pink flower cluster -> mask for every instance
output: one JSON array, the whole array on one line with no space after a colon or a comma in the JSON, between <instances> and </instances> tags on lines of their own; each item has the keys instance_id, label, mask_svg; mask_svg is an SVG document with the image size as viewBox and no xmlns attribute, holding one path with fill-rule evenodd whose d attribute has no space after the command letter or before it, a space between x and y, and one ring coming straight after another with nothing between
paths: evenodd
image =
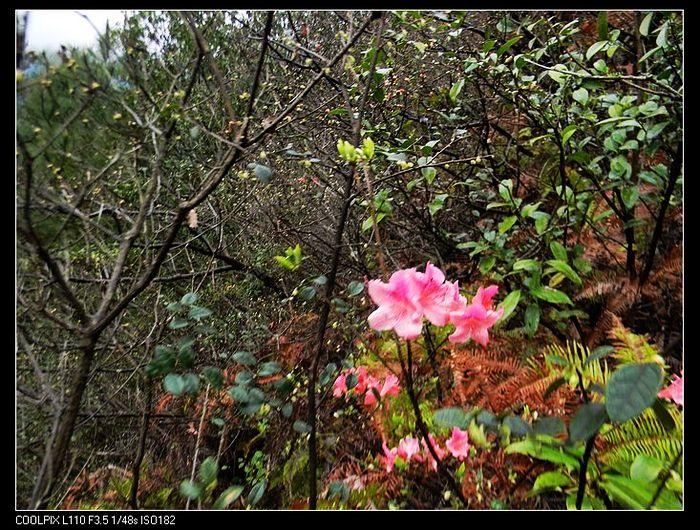
<instances>
[{"instance_id":1,"label":"pink flower cluster","mask_svg":"<svg viewBox=\"0 0 700 530\"><path fill-rule=\"evenodd\" d=\"M389 448L384 440L383 447L384 454L382 458L383 463L387 472L392 472L394 468L396 459L401 458L404 462L408 463L412 461L419 462L425 462L432 471L437 470L437 463L424 440L419 439L408 436L401 439L397 447ZM427 435L432 445L439 460L441 460L446 456L448 451L453 457L463 460L468 457L469 451L468 434L467 432L455 427L452 431L450 438L445 442L446 452L438 443L431 434Z\"/></svg>"},{"instance_id":2,"label":"pink flower cluster","mask_svg":"<svg viewBox=\"0 0 700 530\"><path fill-rule=\"evenodd\" d=\"M498 291L498 286L492 285L486 288L479 288L470 305L464 296L460 295L458 282L445 281L445 275L440 269L428 262L424 273L418 272L415 267L394 272L387 283L377 280L370 280L367 286L368 292L373 302L379 306L367 319L373 329L380 331L393 329L401 338L408 340L416 339L421 333L424 317L435 326L444 326L451 322L456 328L449 338L452 343L463 343L471 339L485 347L489 341L488 329L503 315L503 309L493 309L492 300Z\"/></svg>"},{"instance_id":3,"label":"pink flower cluster","mask_svg":"<svg viewBox=\"0 0 700 530\"><path fill-rule=\"evenodd\" d=\"M377 393L381 399L387 396L396 396L399 392L399 380L395 375L391 374L387 376L383 382L377 378L367 373L366 367L362 366L356 368L351 368L343 371L334 382L333 389L333 395L337 398L352 392L357 395L364 394L364 405L371 406L377 402ZM348 389L347 384L347 377L353 374L357 379L357 383L352 389Z\"/></svg>"},{"instance_id":4,"label":"pink flower cluster","mask_svg":"<svg viewBox=\"0 0 700 530\"><path fill-rule=\"evenodd\" d=\"M673 381L666 388L659 392L658 397L661 398L665 398L673 401L677 404L682 406L684 405L683 388L683 371L681 371L681 377L673 373Z\"/></svg>"}]
</instances>

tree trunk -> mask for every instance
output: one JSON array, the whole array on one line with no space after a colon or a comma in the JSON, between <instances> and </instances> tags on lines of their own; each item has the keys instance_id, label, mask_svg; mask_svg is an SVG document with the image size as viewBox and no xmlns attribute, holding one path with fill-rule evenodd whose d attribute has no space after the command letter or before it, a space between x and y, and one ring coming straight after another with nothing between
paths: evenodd
<instances>
[{"instance_id":1,"label":"tree trunk","mask_svg":"<svg viewBox=\"0 0 700 530\"><path fill-rule=\"evenodd\" d=\"M87 384L94 356L97 337L93 336L84 336L81 341L80 349L81 353L80 363L65 403L61 411L51 442L44 455L43 461L36 480L30 504L31 509L46 509L60 473L62 471L71 440L83 395Z\"/></svg>"}]
</instances>

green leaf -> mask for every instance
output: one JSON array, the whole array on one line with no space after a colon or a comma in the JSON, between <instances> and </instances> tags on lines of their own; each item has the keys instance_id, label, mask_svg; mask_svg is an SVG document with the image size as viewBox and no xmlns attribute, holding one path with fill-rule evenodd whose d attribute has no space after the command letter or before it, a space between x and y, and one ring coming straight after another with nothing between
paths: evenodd
<instances>
[{"instance_id":1,"label":"green leaf","mask_svg":"<svg viewBox=\"0 0 700 530\"><path fill-rule=\"evenodd\" d=\"M566 66L562 64L556 64L551 69L547 71L547 75L551 78L558 83L563 84L567 78L567 74L563 73L567 71Z\"/></svg>"},{"instance_id":2,"label":"green leaf","mask_svg":"<svg viewBox=\"0 0 700 530\"><path fill-rule=\"evenodd\" d=\"M645 16L640 25L639 31L641 35L645 37L649 35L650 24L652 20L654 14L655 13L651 12Z\"/></svg>"},{"instance_id":3,"label":"green leaf","mask_svg":"<svg viewBox=\"0 0 700 530\"><path fill-rule=\"evenodd\" d=\"M168 327L171 329L181 329L187 327L191 325L190 321L184 318L179 317L176 317L172 320L171 320Z\"/></svg>"},{"instance_id":4,"label":"green leaf","mask_svg":"<svg viewBox=\"0 0 700 530\"><path fill-rule=\"evenodd\" d=\"M521 437L525 436L532 432L532 427L524 420L520 417L512 414L503 419L503 423L509 430L512 436Z\"/></svg>"},{"instance_id":5,"label":"green leaf","mask_svg":"<svg viewBox=\"0 0 700 530\"><path fill-rule=\"evenodd\" d=\"M565 145L572 135L576 132L577 128L578 127L572 124L571 124L564 129L561 134L562 145Z\"/></svg>"},{"instance_id":6,"label":"green leaf","mask_svg":"<svg viewBox=\"0 0 700 530\"><path fill-rule=\"evenodd\" d=\"M262 407L262 402L253 402L246 405L241 408L242 412L247 415L253 415L257 413Z\"/></svg>"},{"instance_id":7,"label":"green leaf","mask_svg":"<svg viewBox=\"0 0 700 530\"><path fill-rule=\"evenodd\" d=\"M429 185L432 185L437 174L437 170L433 167L424 167L422 168L421 169L421 173Z\"/></svg>"},{"instance_id":8,"label":"green leaf","mask_svg":"<svg viewBox=\"0 0 700 530\"><path fill-rule=\"evenodd\" d=\"M216 389L220 389L223 385L223 375L220 369L216 367L212 366L207 366L203 368L202 372L204 376L211 385L213 387Z\"/></svg>"},{"instance_id":9,"label":"green leaf","mask_svg":"<svg viewBox=\"0 0 700 530\"><path fill-rule=\"evenodd\" d=\"M193 367L195 355L194 351L190 348L181 348L178 353L177 357L177 361L181 366L183 368L189 369Z\"/></svg>"},{"instance_id":10,"label":"green leaf","mask_svg":"<svg viewBox=\"0 0 700 530\"><path fill-rule=\"evenodd\" d=\"M306 287L305 287L299 291L298 295L303 299L309 301L313 299L316 296L317 292L315 288L308 286Z\"/></svg>"},{"instance_id":11,"label":"green leaf","mask_svg":"<svg viewBox=\"0 0 700 530\"><path fill-rule=\"evenodd\" d=\"M576 269L583 274L586 274L592 270L590 263L586 260L582 258L573 258L573 264Z\"/></svg>"},{"instance_id":12,"label":"green leaf","mask_svg":"<svg viewBox=\"0 0 700 530\"><path fill-rule=\"evenodd\" d=\"M513 183L511 179L505 179L499 183L499 194L503 199L507 203L509 204L513 202Z\"/></svg>"},{"instance_id":13,"label":"green leaf","mask_svg":"<svg viewBox=\"0 0 700 530\"><path fill-rule=\"evenodd\" d=\"M582 281L578 274L565 262L560 260L548 260L547 263L549 265L557 271L561 273L573 282L578 285L582 285Z\"/></svg>"},{"instance_id":14,"label":"green leaf","mask_svg":"<svg viewBox=\"0 0 700 530\"><path fill-rule=\"evenodd\" d=\"M346 384L346 388L351 391L358 383L358 378L356 374L349 374L346 378L345 380Z\"/></svg>"},{"instance_id":15,"label":"green leaf","mask_svg":"<svg viewBox=\"0 0 700 530\"><path fill-rule=\"evenodd\" d=\"M337 369L336 363L332 363L327 364L321 374L319 378L319 383L323 386L327 385L331 380Z\"/></svg>"},{"instance_id":16,"label":"green leaf","mask_svg":"<svg viewBox=\"0 0 700 530\"><path fill-rule=\"evenodd\" d=\"M244 385L249 384L253 379L253 374L248 371L244 371L237 374L236 379L235 378L236 383Z\"/></svg>"},{"instance_id":17,"label":"green leaf","mask_svg":"<svg viewBox=\"0 0 700 530\"><path fill-rule=\"evenodd\" d=\"M519 260L513 264L513 270L516 271L523 270L532 271L536 270L540 268L540 263L533 259L522 259L524 260Z\"/></svg>"},{"instance_id":18,"label":"green leaf","mask_svg":"<svg viewBox=\"0 0 700 530\"><path fill-rule=\"evenodd\" d=\"M214 504L212 509L226 509L229 505L237 500L240 496L243 491L244 487L242 486L231 486L222 492Z\"/></svg>"},{"instance_id":19,"label":"green leaf","mask_svg":"<svg viewBox=\"0 0 700 530\"><path fill-rule=\"evenodd\" d=\"M479 269L482 274L485 274L495 265L496 259L494 256L485 256L480 260L479 265Z\"/></svg>"},{"instance_id":20,"label":"green leaf","mask_svg":"<svg viewBox=\"0 0 700 530\"><path fill-rule=\"evenodd\" d=\"M658 123L654 124L647 132L646 137L647 140L652 140L656 138L670 122L665 121Z\"/></svg>"},{"instance_id":21,"label":"green leaf","mask_svg":"<svg viewBox=\"0 0 700 530\"><path fill-rule=\"evenodd\" d=\"M189 313L189 318L191 318L199 321L201 319L209 317L212 313L210 309L202 307L196 306L192 306Z\"/></svg>"},{"instance_id":22,"label":"green leaf","mask_svg":"<svg viewBox=\"0 0 700 530\"><path fill-rule=\"evenodd\" d=\"M479 424L483 425L492 431L498 430L499 425L499 421L495 415L491 412L487 410L479 410L476 415L476 420Z\"/></svg>"},{"instance_id":23,"label":"green leaf","mask_svg":"<svg viewBox=\"0 0 700 530\"><path fill-rule=\"evenodd\" d=\"M589 60L604 47L608 44L608 41L598 41L590 46L586 52L585 56L587 61Z\"/></svg>"},{"instance_id":24,"label":"green leaf","mask_svg":"<svg viewBox=\"0 0 700 530\"><path fill-rule=\"evenodd\" d=\"M540 309L538 304L534 303L535 304L529 304L525 311L524 318L524 324L525 330L530 338L531 337L534 336L538 328L540 317Z\"/></svg>"},{"instance_id":25,"label":"green leaf","mask_svg":"<svg viewBox=\"0 0 700 530\"><path fill-rule=\"evenodd\" d=\"M572 485L573 483L570 477L563 473L558 471L551 471L540 474L536 479L531 492L534 495L538 494L544 491L555 489L559 489L563 487Z\"/></svg>"},{"instance_id":26,"label":"green leaf","mask_svg":"<svg viewBox=\"0 0 700 530\"><path fill-rule=\"evenodd\" d=\"M505 321L512 312L514 311L518 304L521 296L521 290L515 290L510 293L505 298L498 307L503 309L503 314L500 319L500 321Z\"/></svg>"},{"instance_id":27,"label":"green leaf","mask_svg":"<svg viewBox=\"0 0 700 530\"><path fill-rule=\"evenodd\" d=\"M598 15L597 26L599 39L604 40L608 40L608 13L605 11L601 11Z\"/></svg>"},{"instance_id":28,"label":"green leaf","mask_svg":"<svg viewBox=\"0 0 700 530\"><path fill-rule=\"evenodd\" d=\"M569 428L570 438L574 441L585 441L596 433L604 423L607 417L605 407L602 403L586 403L579 408L570 423Z\"/></svg>"},{"instance_id":29,"label":"green leaf","mask_svg":"<svg viewBox=\"0 0 700 530\"><path fill-rule=\"evenodd\" d=\"M177 302L174 302L169 304L166 308L169 312L179 312L185 309L181 303Z\"/></svg>"},{"instance_id":30,"label":"green leaf","mask_svg":"<svg viewBox=\"0 0 700 530\"><path fill-rule=\"evenodd\" d=\"M662 26L657 36L656 43L658 47L664 48L668 45L668 41L667 37L669 28L669 23L667 20Z\"/></svg>"},{"instance_id":31,"label":"green leaf","mask_svg":"<svg viewBox=\"0 0 700 530\"><path fill-rule=\"evenodd\" d=\"M218 466L217 461L215 457L210 456L205 459L201 464L199 470L199 477L203 484L205 488L211 484L212 482L216 480L218 472Z\"/></svg>"},{"instance_id":32,"label":"green leaf","mask_svg":"<svg viewBox=\"0 0 700 530\"><path fill-rule=\"evenodd\" d=\"M499 57L505 53L507 51L522 38L522 35L518 35L510 39L505 43L501 46L498 49L496 53Z\"/></svg>"},{"instance_id":33,"label":"green leaf","mask_svg":"<svg viewBox=\"0 0 700 530\"><path fill-rule=\"evenodd\" d=\"M524 205L521 210L521 217L525 218L529 217L536 218L537 215L543 212L537 212L537 208L541 205L541 202L536 202L538 203Z\"/></svg>"},{"instance_id":34,"label":"green leaf","mask_svg":"<svg viewBox=\"0 0 700 530\"><path fill-rule=\"evenodd\" d=\"M164 379L163 384L165 391L176 396L179 396L183 394L185 390L185 382L182 376L172 373L167 375Z\"/></svg>"},{"instance_id":35,"label":"green leaf","mask_svg":"<svg viewBox=\"0 0 700 530\"><path fill-rule=\"evenodd\" d=\"M271 181L272 175L272 171L268 166L256 163L248 164L248 169L253 171L255 177L263 183L267 184Z\"/></svg>"},{"instance_id":36,"label":"green leaf","mask_svg":"<svg viewBox=\"0 0 700 530\"><path fill-rule=\"evenodd\" d=\"M452 102L456 103L457 98L463 87L465 83L465 79L461 77L461 79L454 83L451 88L449 92L449 96Z\"/></svg>"},{"instance_id":37,"label":"green leaf","mask_svg":"<svg viewBox=\"0 0 700 530\"><path fill-rule=\"evenodd\" d=\"M178 342L178 346L180 351L187 350L185 349L189 349L194 345L195 339L195 338L191 336L186 336L181 338Z\"/></svg>"},{"instance_id":38,"label":"green leaf","mask_svg":"<svg viewBox=\"0 0 700 530\"><path fill-rule=\"evenodd\" d=\"M586 359L583 364L583 367L587 366L590 363L603 358L609 354L615 351L614 347L608 345L604 345L596 348Z\"/></svg>"},{"instance_id":39,"label":"green leaf","mask_svg":"<svg viewBox=\"0 0 700 530\"><path fill-rule=\"evenodd\" d=\"M182 377L184 384L184 391L192 394L196 393L199 389L199 378L196 374L190 373L186 373Z\"/></svg>"},{"instance_id":40,"label":"green leaf","mask_svg":"<svg viewBox=\"0 0 700 530\"><path fill-rule=\"evenodd\" d=\"M238 351L232 356L232 360L240 364L245 365L252 365L256 363L256 358L251 352L247 351Z\"/></svg>"},{"instance_id":41,"label":"green leaf","mask_svg":"<svg viewBox=\"0 0 700 530\"><path fill-rule=\"evenodd\" d=\"M237 385L232 387L228 391L228 395L235 401L244 403L249 401L249 393L247 387Z\"/></svg>"},{"instance_id":42,"label":"green leaf","mask_svg":"<svg viewBox=\"0 0 700 530\"><path fill-rule=\"evenodd\" d=\"M553 437L567 432L565 423L562 419L554 416L541 416L533 424L533 433L540 435L545 435Z\"/></svg>"},{"instance_id":43,"label":"green leaf","mask_svg":"<svg viewBox=\"0 0 700 530\"><path fill-rule=\"evenodd\" d=\"M663 463L659 460L643 453L637 456L631 465L630 470L630 477L634 480L638 480L649 483L655 480L663 468Z\"/></svg>"},{"instance_id":44,"label":"green leaf","mask_svg":"<svg viewBox=\"0 0 700 530\"><path fill-rule=\"evenodd\" d=\"M547 214L543 214L545 215L540 216L535 219L535 228L538 234L539 235L543 234L547 227L549 222L550 216Z\"/></svg>"},{"instance_id":45,"label":"green leaf","mask_svg":"<svg viewBox=\"0 0 700 530\"><path fill-rule=\"evenodd\" d=\"M274 256L275 259L279 265L288 270L294 270L297 266L285 257L281 256Z\"/></svg>"},{"instance_id":46,"label":"green leaf","mask_svg":"<svg viewBox=\"0 0 700 530\"><path fill-rule=\"evenodd\" d=\"M288 403L281 408L281 412L284 417L286 418L290 418L293 412L293 408L292 404Z\"/></svg>"},{"instance_id":47,"label":"green leaf","mask_svg":"<svg viewBox=\"0 0 700 530\"><path fill-rule=\"evenodd\" d=\"M626 508L644 510L650 505L656 492L657 486L618 475L609 474L605 474L599 484L608 494L611 498L619 503ZM668 490L664 490L660 495L653 507L660 509L669 509L678 510L682 509L682 505L678 499Z\"/></svg>"},{"instance_id":48,"label":"green leaf","mask_svg":"<svg viewBox=\"0 0 700 530\"><path fill-rule=\"evenodd\" d=\"M249 404L260 404L264 403L266 398L265 394L261 389L256 387L252 387L249 392Z\"/></svg>"},{"instance_id":49,"label":"green leaf","mask_svg":"<svg viewBox=\"0 0 700 530\"><path fill-rule=\"evenodd\" d=\"M276 362L265 362L261 367L258 373L258 376L263 377L273 375L281 371L282 368L280 364Z\"/></svg>"},{"instance_id":50,"label":"green leaf","mask_svg":"<svg viewBox=\"0 0 700 530\"><path fill-rule=\"evenodd\" d=\"M567 303L565 304L573 305L573 303L566 294L558 290L545 286L539 286L531 289L531 294L538 298L551 303L558 304Z\"/></svg>"},{"instance_id":51,"label":"green leaf","mask_svg":"<svg viewBox=\"0 0 700 530\"><path fill-rule=\"evenodd\" d=\"M589 94L587 89L583 87L580 87L572 93L573 99L579 103L584 106L587 104L589 98Z\"/></svg>"},{"instance_id":52,"label":"green leaf","mask_svg":"<svg viewBox=\"0 0 700 530\"><path fill-rule=\"evenodd\" d=\"M637 186L633 186L631 187L626 187L621 190L621 197L624 204L628 210L632 209L638 201L639 197L639 191Z\"/></svg>"},{"instance_id":53,"label":"green leaf","mask_svg":"<svg viewBox=\"0 0 700 530\"><path fill-rule=\"evenodd\" d=\"M556 259L564 262L568 262L567 251L563 245L556 241L552 241L550 244L550 249L553 255Z\"/></svg>"},{"instance_id":54,"label":"green leaf","mask_svg":"<svg viewBox=\"0 0 700 530\"><path fill-rule=\"evenodd\" d=\"M198 298L196 294L191 292L186 294L182 297L180 304L189 305L195 304Z\"/></svg>"},{"instance_id":55,"label":"green leaf","mask_svg":"<svg viewBox=\"0 0 700 530\"><path fill-rule=\"evenodd\" d=\"M448 198L449 194L438 194L431 203L428 204L428 207L430 215L433 216L444 207L445 200Z\"/></svg>"},{"instance_id":56,"label":"green leaf","mask_svg":"<svg viewBox=\"0 0 700 530\"><path fill-rule=\"evenodd\" d=\"M505 448L505 453L510 454L514 453L523 454L536 458L557 464L562 464L571 469L578 469L579 465L579 459L564 452L563 448L549 445L533 439L529 438L524 440L512 443Z\"/></svg>"},{"instance_id":57,"label":"green leaf","mask_svg":"<svg viewBox=\"0 0 700 530\"><path fill-rule=\"evenodd\" d=\"M499 225L499 233L503 234L504 233L508 231L515 223L517 220L517 216L513 215L513 216L506 217Z\"/></svg>"},{"instance_id":58,"label":"green leaf","mask_svg":"<svg viewBox=\"0 0 700 530\"><path fill-rule=\"evenodd\" d=\"M588 496L584 496L583 501L581 505L581 510L604 510L606 509L604 504L601 500L596 498L592 498ZM566 501L567 510L577 510L576 505L576 500L577 494L573 493L567 496Z\"/></svg>"},{"instance_id":59,"label":"green leaf","mask_svg":"<svg viewBox=\"0 0 700 530\"><path fill-rule=\"evenodd\" d=\"M638 416L648 407L652 406L663 382L663 373L660 366L655 363L643 363L641 364L629 364L621 366L613 373L608 382L605 393L607 412L613 422L623 422Z\"/></svg>"},{"instance_id":60,"label":"green leaf","mask_svg":"<svg viewBox=\"0 0 700 530\"><path fill-rule=\"evenodd\" d=\"M301 433L308 433L312 430L310 425L304 421L300 420L296 420L293 424L293 429L298 432Z\"/></svg>"},{"instance_id":61,"label":"green leaf","mask_svg":"<svg viewBox=\"0 0 700 530\"><path fill-rule=\"evenodd\" d=\"M202 487L196 481L186 480L181 482L179 489L180 493L185 497L191 500L196 500L201 496L202 492Z\"/></svg>"},{"instance_id":62,"label":"green leaf","mask_svg":"<svg viewBox=\"0 0 700 530\"><path fill-rule=\"evenodd\" d=\"M256 505L260 500L264 494L267 486L267 480L262 480L254 485L251 490L247 498L247 503L251 506Z\"/></svg>"},{"instance_id":63,"label":"green leaf","mask_svg":"<svg viewBox=\"0 0 700 530\"><path fill-rule=\"evenodd\" d=\"M372 217L368 217L368 218L364 220L361 226L361 228L362 232L365 232L371 229L374 225L374 220Z\"/></svg>"},{"instance_id":64,"label":"green leaf","mask_svg":"<svg viewBox=\"0 0 700 530\"><path fill-rule=\"evenodd\" d=\"M351 281L347 287L347 291L350 296L356 296L363 292L365 287L363 282L355 281Z\"/></svg>"},{"instance_id":65,"label":"green leaf","mask_svg":"<svg viewBox=\"0 0 700 530\"><path fill-rule=\"evenodd\" d=\"M485 430L484 425L477 425L476 421L471 421L468 427L468 434L470 443L478 447L485 449L490 449L491 445L487 438Z\"/></svg>"},{"instance_id":66,"label":"green leaf","mask_svg":"<svg viewBox=\"0 0 700 530\"><path fill-rule=\"evenodd\" d=\"M457 427L461 429L466 429L468 426L472 416L460 408L456 407L450 407L437 410L433 412L433 422L439 426L447 428Z\"/></svg>"}]
</instances>

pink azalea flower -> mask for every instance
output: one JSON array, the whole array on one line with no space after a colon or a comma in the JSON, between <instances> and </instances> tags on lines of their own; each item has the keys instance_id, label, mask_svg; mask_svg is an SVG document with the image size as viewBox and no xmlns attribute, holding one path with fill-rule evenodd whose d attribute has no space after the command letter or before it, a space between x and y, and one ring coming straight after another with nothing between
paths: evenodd
<instances>
[{"instance_id":1,"label":"pink azalea flower","mask_svg":"<svg viewBox=\"0 0 700 530\"><path fill-rule=\"evenodd\" d=\"M374 405L377 401L375 392L379 393L381 384L379 380L375 377L370 375L366 377L364 384L365 393L364 404L365 406Z\"/></svg>"},{"instance_id":2,"label":"pink azalea flower","mask_svg":"<svg viewBox=\"0 0 700 530\"><path fill-rule=\"evenodd\" d=\"M437 471L437 462L432 455L424 439L421 440L423 449L423 453L429 466L431 467L433 471ZM433 438L432 434L428 434L428 438L435 451L437 455L439 460L443 459L446 453L439 445L435 439Z\"/></svg>"},{"instance_id":3,"label":"pink azalea flower","mask_svg":"<svg viewBox=\"0 0 700 530\"><path fill-rule=\"evenodd\" d=\"M472 299L472 304L476 305L480 305L488 309L492 309L492 301L493 297L497 294L498 290L498 285L492 285L486 288L479 288L473 300Z\"/></svg>"},{"instance_id":4,"label":"pink azalea flower","mask_svg":"<svg viewBox=\"0 0 700 530\"><path fill-rule=\"evenodd\" d=\"M461 305L466 306L466 300L459 295L459 288L457 283L446 282L444 274L440 269L429 262L427 262L425 273L417 273L417 278L421 286L421 291L418 300L418 304L422 311L424 316L433 324L437 326L444 326L449 322L451 311L457 311Z\"/></svg>"},{"instance_id":5,"label":"pink azalea flower","mask_svg":"<svg viewBox=\"0 0 700 530\"><path fill-rule=\"evenodd\" d=\"M673 373L673 381L666 388L659 392L658 397L661 398L665 398L673 401L677 404L682 406L684 405L683 388L683 371L681 371L681 377Z\"/></svg>"},{"instance_id":6,"label":"pink azalea flower","mask_svg":"<svg viewBox=\"0 0 700 530\"><path fill-rule=\"evenodd\" d=\"M450 438L446 441L445 445L448 451L456 458L462 460L469 456L469 451L468 432L462 430L456 427L454 427Z\"/></svg>"},{"instance_id":7,"label":"pink azalea flower","mask_svg":"<svg viewBox=\"0 0 700 530\"><path fill-rule=\"evenodd\" d=\"M368 292L373 302L379 306L368 318L368 322L373 329L380 331L393 329L402 338L409 340L417 338L422 330L422 310L418 303L421 291L421 281L415 268L396 271L392 275L388 283L377 280L368 281Z\"/></svg>"},{"instance_id":8,"label":"pink azalea flower","mask_svg":"<svg viewBox=\"0 0 700 530\"><path fill-rule=\"evenodd\" d=\"M392 472L393 470L395 461L398 455L398 450L396 447L389 449L384 440L382 446L383 447L384 455L383 461L387 472Z\"/></svg>"},{"instance_id":9,"label":"pink azalea flower","mask_svg":"<svg viewBox=\"0 0 700 530\"><path fill-rule=\"evenodd\" d=\"M346 382L346 375L342 372L337 378L334 383L333 388L333 397L340 397L347 391Z\"/></svg>"},{"instance_id":10,"label":"pink azalea flower","mask_svg":"<svg viewBox=\"0 0 700 530\"><path fill-rule=\"evenodd\" d=\"M399 380L394 374L390 374L385 380L380 392L380 397L391 396L397 396L399 392Z\"/></svg>"},{"instance_id":11,"label":"pink azalea flower","mask_svg":"<svg viewBox=\"0 0 700 530\"><path fill-rule=\"evenodd\" d=\"M395 375L391 374L385 379L384 384L380 384L379 380L369 375L371 379L367 386L364 403L366 405L374 405L377 401L377 392L382 399L386 396L396 396L399 392L399 380Z\"/></svg>"},{"instance_id":12,"label":"pink azalea flower","mask_svg":"<svg viewBox=\"0 0 700 530\"><path fill-rule=\"evenodd\" d=\"M353 388L354 392L359 394L364 392L367 386L368 378L367 369L363 366L359 366L361 367L351 369L351 373L357 377L357 381L355 387Z\"/></svg>"},{"instance_id":13,"label":"pink azalea flower","mask_svg":"<svg viewBox=\"0 0 700 530\"><path fill-rule=\"evenodd\" d=\"M495 310L492 309L492 299L498 290L498 286L492 285L485 289L479 288L471 304L462 310L452 312L450 316L456 328L454 333L449 336L449 340L454 343L463 343L471 339L483 346L487 345L489 341L488 329L494 325L503 314L503 308Z\"/></svg>"},{"instance_id":14,"label":"pink azalea flower","mask_svg":"<svg viewBox=\"0 0 700 530\"><path fill-rule=\"evenodd\" d=\"M377 399L373 389L377 387L372 387L367 390L365 394L364 403L365 406L371 406L376 404L377 403Z\"/></svg>"},{"instance_id":15,"label":"pink azalea flower","mask_svg":"<svg viewBox=\"0 0 700 530\"><path fill-rule=\"evenodd\" d=\"M415 438L407 436L402 439L399 444L398 449L398 455L407 462L411 460L422 461L422 457L420 455L420 447L419 440Z\"/></svg>"}]
</instances>

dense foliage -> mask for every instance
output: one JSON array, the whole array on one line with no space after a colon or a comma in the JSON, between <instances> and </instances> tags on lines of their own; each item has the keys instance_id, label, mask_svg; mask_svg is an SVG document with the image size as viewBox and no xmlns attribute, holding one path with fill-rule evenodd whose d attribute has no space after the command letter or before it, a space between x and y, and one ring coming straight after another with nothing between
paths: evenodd
<instances>
[{"instance_id":1,"label":"dense foliage","mask_svg":"<svg viewBox=\"0 0 700 530\"><path fill-rule=\"evenodd\" d=\"M679 509L683 506L682 333L683 18L676 12L136 12L101 36L97 49L63 49L58 55L17 53L17 505L23 508L404 508Z\"/></svg>"}]
</instances>

